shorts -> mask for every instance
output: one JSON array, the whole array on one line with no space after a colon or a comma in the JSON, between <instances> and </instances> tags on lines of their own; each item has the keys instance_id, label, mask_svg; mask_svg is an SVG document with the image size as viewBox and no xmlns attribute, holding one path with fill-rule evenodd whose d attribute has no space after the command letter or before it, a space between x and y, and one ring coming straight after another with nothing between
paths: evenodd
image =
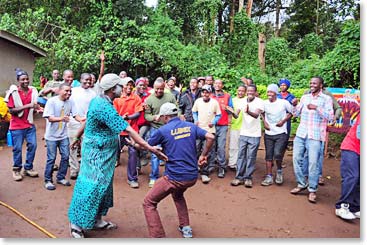
<instances>
[{"instance_id":1,"label":"shorts","mask_svg":"<svg viewBox=\"0 0 367 245\"><path fill-rule=\"evenodd\" d=\"M265 134L264 136L264 140L266 153L265 159L266 161L279 160L283 160L283 153L287 143L288 137L286 133L282 133L282 134L273 135L269 135Z\"/></svg>"}]
</instances>

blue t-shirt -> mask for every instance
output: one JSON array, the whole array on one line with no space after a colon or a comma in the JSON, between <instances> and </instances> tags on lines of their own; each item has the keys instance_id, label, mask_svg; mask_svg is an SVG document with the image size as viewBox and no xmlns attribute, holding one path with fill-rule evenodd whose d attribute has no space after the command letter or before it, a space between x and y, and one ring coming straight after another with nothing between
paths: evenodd
<instances>
[{"instance_id":1,"label":"blue t-shirt","mask_svg":"<svg viewBox=\"0 0 367 245\"><path fill-rule=\"evenodd\" d=\"M151 137L148 142L151 145L156 145L161 144L164 152L167 156L169 160L166 162L164 175L168 176L169 180L182 181L190 181L198 178L198 166L196 144L196 139L205 139L207 131L202 129L190 122L182 121L177 117L172 119L165 125L159 128Z\"/></svg>"}]
</instances>

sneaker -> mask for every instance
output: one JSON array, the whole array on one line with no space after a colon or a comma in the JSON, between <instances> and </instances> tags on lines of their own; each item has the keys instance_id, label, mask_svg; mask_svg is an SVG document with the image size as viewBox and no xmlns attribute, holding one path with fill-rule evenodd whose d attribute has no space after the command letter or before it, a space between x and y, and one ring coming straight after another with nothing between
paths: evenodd
<instances>
[{"instance_id":1,"label":"sneaker","mask_svg":"<svg viewBox=\"0 0 367 245\"><path fill-rule=\"evenodd\" d=\"M23 177L22 176L20 172L21 171L13 171L13 179L16 181L21 181Z\"/></svg>"},{"instance_id":2,"label":"sneaker","mask_svg":"<svg viewBox=\"0 0 367 245\"><path fill-rule=\"evenodd\" d=\"M151 188L154 186L156 180L152 179L151 178L148 185L150 189Z\"/></svg>"},{"instance_id":3,"label":"sneaker","mask_svg":"<svg viewBox=\"0 0 367 245\"><path fill-rule=\"evenodd\" d=\"M356 212L353 213L355 217L356 218L360 219L360 211Z\"/></svg>"},{"instance_id":4,"label":"sneaker","mask_svg":"<svg viewBox=\"0 0 367 245\"><path fill-rule=\"evenodd\" d=\"M252 181L251 179L246 179L244 183L244 186L248 188L252 188L252 184L253 186Z\"/></svg>"},{"instance_id":5,"label":"sneaker","mask_svg":"<svg viewBox=\"0 0 367 245\"><path fill-rule=\"evenodd\" d=\"M233 179L230 184L233 186L236 186L244 184L244 181L242 180L237 179Z\"/></svg>"},{"instance_id":6,"label":"sneaker","mask_svg":"<svg viewBox=\"0 0 367 245\"><path fill-rule=\"evenodd\" d=\"M201 175L201 179L202 183L205 183L206 184L210 182L211 181L211 177L210 179L207 175Z\"/></svg>"},{"instance_id":7,"label":"sneaker","mask_svg":"<svg viewBox=\"0 0 367 245\"><path fill-rule=\"evenodd\" d=\"M279 185L283 183L283 174L281 170L278 170L276 175L275 182L275 183Z\"/></svg>"},{"instance_id":8,"label":"sneaker","mask_svg":"<svg viewBox=\"0 0 367 245\"><path fill-rule=\"evenodd\" d=\"M63 180L57 180L57 183L65 186L71 186L70 182L65 179L61 179Z\"/></svg>"},{"instance_id":9,"label":"sneaker","mask_svg":"<svg viewBox=\"0 0 367 245\"><path fill-rule=\"evenodd\" d=\"M265 179L261 182L261 185L264 186L269 186L273 184L273 177L270 175L266 175Z\"/></svg>"},{"instance_id":10,"label":"sneaker","mask_svg":"<svg viewBox=\"0 0 367 245\"><path fill-rule=\"evenodd\" d=\"M131 188L139 188L139 183L136 181L128 181L128 185L129 184Z\"/></svg>"},{"instance_id":11,"label":"sneaker","mask_svg":"<svg viewBox=\"0 0 367 245\"><path fill-rule=\"evenodd\" d=\"M178 227L178 229L182 234L184 238L190 238L194 237L192 235L192 228L189 226L186 226L182 227Z\"/></svg>"},{"instance_id":12,"label":"sneaker","mask_svg":"<svg viewBox=\"0 0 367 245\"><path fill-rule=\"evenodd\" d=\"M343 203L342 203L340 208L339 209L335 209L335 214L343 219L350 220L354 219L357 217L351 212L350 212L349 208L349 204Z\"/></svg>"},{"instance_id":13,"label":"sneaker","mask_svg":"<svg viewBox=\"0 0 367 245\"><path fill-rule=\"evenodd\" d=\"M32 177L38 177L38 172L32 169L30 170L25 170L24 168L24 175Z\"/></svg>"},{"instance_id":14,"label":"sneaker","mask_svg":"<svg viewBox=\"0 0 367 245\"><path fill-rule=\"evenodd\" d=\"M55 190L56 188L56 186L50 181L46 181L44 186L46 186L44 187L48 190Z\"/></svg>"},{"instance_id":15,"label":"sneaker","mask_svg":"<svg viewBox=\"0 0 367 245\"><path fill-rule=\"evenodd\" d=\"M220 168L218 172L218 175L216 175L220 178L224 178L225 176L225 170L221 168Z\"/></svg>"}]
</instances>

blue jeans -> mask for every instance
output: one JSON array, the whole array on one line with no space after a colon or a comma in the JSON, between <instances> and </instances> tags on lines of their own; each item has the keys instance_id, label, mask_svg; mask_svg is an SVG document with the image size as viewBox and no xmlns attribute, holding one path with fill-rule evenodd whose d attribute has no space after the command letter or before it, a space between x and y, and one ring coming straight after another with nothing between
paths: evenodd
<instances>
[{"instance_id":1,"label":"blue jeans","mask_svg":"<svg viewBox=\"0 0 367 245\"><path fill-rule=\"evenodd\" d=\"M336 208L340 208L342 203L349 204L350 212L356 212L360 211L360 155L352 151L342 150L341 153L340 171L341 175L341 195L339 199L336 203Z\"/></svg>"},{"instance_id":2,"label":"blue jeans","mask_svg":"<svg viewBox=\"0 0 367 245\"><path fill-rule=\"evenodd\" d=\"M17 170L20 171L22 167L22 146L25 139L27 143L26 163L25 161L24 168L25 170L29 170L33 169L33 162L35 157L35 153L37 148L36 129L34 125L32 125L32 127L26 129L12 130L11 131L12 138L13 142L13 170Z\"/></svg>"},{"instance_id":3,"label":"blue jeans","mask_svg":"<svg viewBox=\"0 0 367 245\"><path fill-rule=\"evenodd\" d=\"M151 172L149 176L151 180L157 180L159 177L159 165L160 161L158 157L155 154L151 153ZM150 131L150 135L153 136L153 135L158 129L152 127ZM160 146L162 145L158 145L156 146Z\"/></svg>"},{"instance_id":4,"label":"blue jeans","mask_svg":"<svg viewBox=\"0 0 367 245\"><path fill-rule=\"evenodd\" d=\"M215 145L212 147L217 150L215 150L210 153L214 155L211 156L211 159L213 159L217 158L218 166L219 164L219 169L225 169L226 165L226 156L225 152L226 140L228 128L228 126L216 126L215 141ZM215 158L215 154L216 152L216 156Z\"/></svg>"},{"instance_id":5,"label":"blue jeans","mask_svg":"<svg viewBox=\"0 0 367 245\"><path fill-rule=\"evenodd\" d=\"M304 164L308 164L308 192L316 192L318 187L319 170L318 163L322 141L314 140L306 138L301 138L296 136L294 140L293 153L293 163L294 171L298 187L303 188L307 187L306 180L304 172ZM307 150L308 156L308 162L305 158L305 154Z\"/></svg>"},{"instance_id":6,"label":"blue jeans","mask_svg":"<svg viewBox=\"0 0 367 245\"><path fill-rule=\"evenodd\" d=\"M322 175L323 164L324 158L324 153L325 143L323 140L321 145L320 152L318 163L319 175L320 178ZM306 150L305 154L303 168L303 172L305 176L308 176L308 153Z\"/></svg>"},{"instance_id":7,"label":"blue jeans","mask_svg":"<svg viewBox=\"0 0 367 245\"><path fill-rule=\"evenodd\" d=\"M56 159L57 153L57 148L58 148L61 156L59 169L57 175L57 180L61 180L65 178L69 164L69 140L70 139L66 138L61 140L55 141L46 140L47 150L47 160L44 174L45 182L47 181L51 181L52 183L53 168Z\"/></svg>"},{"instance_id":8,"label":"blue jeans","mask_svg":"<svg viewBox=\"0 0 367 245\"><path fill-rule=\"evenodd\" d=\"M252 179L252 175L255 170L255 165L259 144L260 146L260 141L261 137L251 137L240 135L239 144L238 156L237 165L237 169L235 178L241 180L248 179Z\"/></svg>"}]
</instances>

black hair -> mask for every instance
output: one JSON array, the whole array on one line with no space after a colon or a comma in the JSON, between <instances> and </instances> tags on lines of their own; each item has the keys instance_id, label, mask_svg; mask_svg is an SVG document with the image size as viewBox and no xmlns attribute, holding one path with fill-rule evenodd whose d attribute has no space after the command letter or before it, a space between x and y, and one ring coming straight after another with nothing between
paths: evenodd
<instances>
[{"instance_id":1,"label":"black hair","mask_svg":"<svg viewBox=\"0 0 367 245\"><path fill-rule=\"evenodd\" d=\"M247 85L247 90L249 87L253 87L255 89L255 93L257 90L257 86L254 84L251 84Z\"/></svg>"},{"instance_id":2,"label":"black hair","mask_svg":"<svg viewBox=\"0 0 367 245\"><path fill-rule=\"evenodd\" d=\"M70 87L72 86L68 83L66 82L65 82L59 85L59 89L62 90L65 86Z\"/></svg>"}]
</instances>

